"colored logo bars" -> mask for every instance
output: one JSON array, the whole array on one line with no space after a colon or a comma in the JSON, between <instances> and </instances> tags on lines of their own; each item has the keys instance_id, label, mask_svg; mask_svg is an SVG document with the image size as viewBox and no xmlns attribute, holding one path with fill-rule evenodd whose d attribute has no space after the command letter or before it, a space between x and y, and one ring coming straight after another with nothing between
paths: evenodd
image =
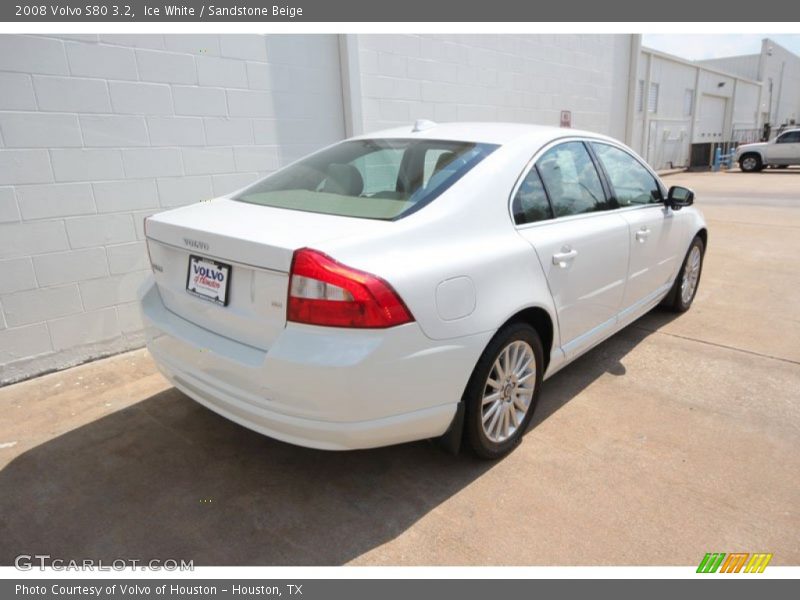
<instances>
[{"instance_id":1,"label":"colored logo bars","mask_svg":"<svg viewBox=\"0 0 800 600\"><path fill-rule=\"evenodd\" d=\"M763 573L765 569L773 557L773 553L756 553L752 554L744 553L706 553L704 557L701 561L697 569L696 573L737 573L741 572L746 573Z\"/></svg>"}]
</instances>

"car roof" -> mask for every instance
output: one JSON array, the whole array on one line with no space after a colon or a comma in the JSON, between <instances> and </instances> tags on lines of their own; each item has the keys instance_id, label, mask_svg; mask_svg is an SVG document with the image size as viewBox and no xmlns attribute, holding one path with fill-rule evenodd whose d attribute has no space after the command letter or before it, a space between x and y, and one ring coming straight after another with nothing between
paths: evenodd
<instances>
[{"instance_id":1,"label":"car roof","mask_svg":"<svg viewBox=\"0 0 800 600\"><path fill-rule=\"evenodd\" d=\"M544 144L552 140L565 137L586 137L616 141L605 135L576 129L520 123L496 122L459 122L437 123L427 121L416 124L373 132L357 136L352 139L393 138L447 140L504 145L513 142L525 140Z\"/></svg>"}]
</instances>

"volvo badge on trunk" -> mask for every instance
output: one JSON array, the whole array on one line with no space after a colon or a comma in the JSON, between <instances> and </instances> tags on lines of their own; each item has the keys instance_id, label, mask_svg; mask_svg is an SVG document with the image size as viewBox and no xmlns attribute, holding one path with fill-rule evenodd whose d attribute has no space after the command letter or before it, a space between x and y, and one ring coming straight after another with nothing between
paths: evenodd
<instances>
[{"instance_id":1,"label":"volvo badge on trunk","mask_svg":"<svg viewBox=\"0 0 800 600\"><path fill-rule=\"evenodd\" d=\"M205 251L209 250L209 244L205 242L184 237L183 240L185 244L189 247L201 250L205 250Z\"/></svg>"}]
</instances>

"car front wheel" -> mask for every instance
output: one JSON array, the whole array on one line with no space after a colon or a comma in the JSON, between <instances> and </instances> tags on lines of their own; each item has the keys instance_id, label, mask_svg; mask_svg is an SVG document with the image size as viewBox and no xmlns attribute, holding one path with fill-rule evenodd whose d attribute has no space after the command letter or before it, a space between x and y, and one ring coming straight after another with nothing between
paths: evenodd
<instances>
[{"instance_id":1,"label":"car front wheel","mask_svg":"<svg viewBox=\"0 0 800 600\"><path fill-rule=\"evenodd\" d=\"M675 312L686 312L690 307L696 294L702 270L705 249L702 237L696 236L692 242L673 286L662 304Z\"/></svg>"},{"instance_id":2,"label":"car front wheel","mask_svg":"<svg viewBox=\"0 0 800 600\"><path fill-rule=\"evenodd\" d=\"M747 154L742 157L739 162L740 169L745 172L755 172L763 170L763 164L761 159L758 155L754 154Z\"/></svg>"},{"instance_id":3,"label":"car front wheel","mask_svg":"<svg viewBox=\"0 0 800 600\"><path fill-rule=\"evenodd\" d=\"M463 400L465 407L465 434L468 444L479 457L486 459L497 459L511 451L521 440L530 422L539 393L543 372L543 353L541 341L535 329L526 323L512 323L499 331L488 345L478 362L467 386Z\"/></svg>"}]
</instances>

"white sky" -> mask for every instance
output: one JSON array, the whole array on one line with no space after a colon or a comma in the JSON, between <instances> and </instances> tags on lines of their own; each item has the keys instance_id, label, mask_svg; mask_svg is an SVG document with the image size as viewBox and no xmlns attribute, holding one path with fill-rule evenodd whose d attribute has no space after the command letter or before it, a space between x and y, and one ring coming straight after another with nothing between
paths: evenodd
<instances>
[{"instance_id":1,"label":"white sky","mask_svg":"<svg viewBox=\"0 0 800 600\"><path fill-rule=\"evenodd\" d=\"M800 35L790 34L710 34L704 35L686 34L643 34L642 45L690 60L697 60L747 54L758 54L761 50L761 39L768 37L795 54L800 55Z\"/></svg>"}]
</instances>

